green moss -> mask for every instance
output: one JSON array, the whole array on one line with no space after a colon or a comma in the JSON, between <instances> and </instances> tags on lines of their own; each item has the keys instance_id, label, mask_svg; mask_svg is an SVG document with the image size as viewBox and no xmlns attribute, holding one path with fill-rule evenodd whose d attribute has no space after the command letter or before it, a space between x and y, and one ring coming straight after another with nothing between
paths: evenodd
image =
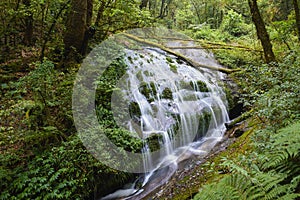
<instances>
[{"instance_id":1,"label":"green moss","mask_svg":"<svg viewBox=\"0 0 300 200\"><path fill-rule=\"evenodd\" d=\"M223 86L226 97L226 99L228 103L228 109L231 110L234 108L235 104L234 97L233 98L231 90L230 88L225 86L224 88Z\"/></svg>"},{"instance_id":2,"label":"green moss","mask_svg":"<svg viewBox=\"0 0 300 200\"><path fill-rule=\"evenodd\" d=\"M128 56L128 59L131 64L133 64L133 62L132 57Z\"/></svg>"},{"instance_id":3,"label":"green moss","mask_svg":"<svg viewBox=\"0 0 300 200\"><path fill-rule=\"evenodd\" d=\"M149 149L150 147L150 151L152 152L156 151L160 149L160 141L162 141L162 135L158 134L154 134L156 133L153 134L149 137L146 139L146 143L147 142Z\"/></svg>"},{"instance_id":4,"label":"green moss","mask_svg":"<svg viewBox=\"0 0 300 200\"><path fill-rule=\"evenodd\" d=\"M194 87L194 84L195 84L196 84L197 88L194 89L196 89L201 92L209 92L209 90L206 84L207 83L202 82L204 81L199 80L197 81L195 82L197 83L192 82L194 81L190 81L190 85L193 89Z\"/></svg>"},{"instance_id":5,"label":"green moss","mask_svg":"<svg viewBox=\"0 0 300 200\"><path fill-rule=\"evenodd\" d=\"M197 140L201 138L207 133L209 126L212 116L213 115L209 112L204 112L197 116L197 118L199 123L198 126L198 130L196 135L194 139L195 140Z\"/></svg>"},{"instance_id":6,"label":"green moss","mask_svg":"<svg viewBox=\"0 0 300 200\"><path fill-rule=\"evenodd\" d=\"M166 61L169 63L174 63L173 59L170 57L166 57Z\"/></svg>"},{"instance_id":7,"label":"green moss","mask_svg":"<svg viewBox=\"0 0 300 200\"><path fill-rule=\"evenodd\" d=\"M143 82L140 87L140 91L146 98L149 102L153 101L154 99L151 97L155 97L157 93L156 86L155 88L155 84L154 82L150 82L150 84L148 84L144 82Z\"/></svg>"},{"instance_id":8,"label":"green moss","mask_svg":"<svg viewBox=\"0 0 300 200\"><path fill-rule=\"evenodd\" d=\"M179 80L181 81L177 82L178 87L182 88L183 89L192 90L193 88L190 83L191 82L185 82L187 81Z\"/></svg>"},{"instance_id":9,"label":"green moss","mask_svg":"<svg viewBox=\"0 0 300 200\"><path fill-rule=\"evenodd\" d=\"M198 96L197 98L196 94L191 94L189 95L185 95L183 98L184 101L197 101L198 100Z\"/></svg>"},{"instance_id":10,"label":"green moss","mask_svg":"<svg viewBox=\"0 0 300 200\"><path fill-rule=\"evenodd\" d=\"M130 102L129 107L129 112L131 117L135 117L133 116L140 117L141 115L141 111L139 107L139 104L136 102Z\"/></svg>"},{"instance_id":11,"label":"green moss","mask_svg":"<svg viewBox=\"0 0 300 200\"><path fill-rule=\"evenodd\" d=\"M139 81L143 81L144 79L143 78L142 71L141 70L137 72L136 75L136 76Z\"/></svg>"},{"instance_id":12,"label":"green moss","mask_svg":"<svg viewBox=\"0 0 300 200\"><path fill-rule=\"evenodd\" d=\"M144 75L148 77L153 76L153 73L152 73L147 70L145 72L144 70Z\"/></svg>"},{"instance_id":13,"label":"green moss","mask_svg":"<svg viewBox=\"0 0 300 200\"><path fill-rule=\"evenodd\" d=\"M178 64L183 64L184 63L181 59L177 58L176 61Z\"/></svg>"},{"instance_id":14,"label":"green moss","mask_svg":"<svg viewBox=\"0 0 300 200\"><path fill-rule=\"evenodd\" d=\"M177 66L174 64L169 64L170 68L172 72L177 73Z\"/></svg>"},{"instance_id":15,"label":"green moss","mask_svg":"<svg viewBox=\"0 0 300 200\"><path fill-rule=\"evenodd\" d=\"M162 95L161 97L165 99L168 99L173 100L173 96L172 92L170 88L167 87L163 90Z\"/></svg>"}]
</instances>

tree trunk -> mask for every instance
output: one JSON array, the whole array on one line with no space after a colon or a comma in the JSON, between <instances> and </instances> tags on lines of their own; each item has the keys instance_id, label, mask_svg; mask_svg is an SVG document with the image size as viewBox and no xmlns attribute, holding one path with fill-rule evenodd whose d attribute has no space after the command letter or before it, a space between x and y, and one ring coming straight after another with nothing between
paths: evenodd
<instances>
[{"instance_id":1,"label":"tree trunk","mask_svg":"<svg viewBox=\"0 0 300 200\"><path fill-rule=\"evenodd\" d=\"M91 26L92 17L93 11L93 0L87 0L87 13L86 24L86 28L84 36L84 38L81 49L80 53L84 56L87 52L89 39L94 35L94 31L95 31Z\"/></svg>"},{"instance_id":2,"label":"tree trunk","mask_svg":"<svg viewBox=\"0 0 300 200\"><path fill-rule=\"evenodd\" d=\"M252 17L252 21L253 21L256 28L258 38L261 42L263 48L265 59L267 63L275 62L276 61L275 56L272 49L272 45L270 41L269 35L266 29L265 25L258 8L257 4L257 0L248 0L248 2L250 9Z\"/></svg>"},{"instance_id":3,"label":"tree trunk","mask_svg":"<svg viewBox=\"0 0 300 200\"><path fill-rule=\"evenodd\" d=\"M159 18L163 19L162 18L164 17L165 5L165 0L162 0L161 5Z\"/></svg>"},{"instance_id":4,"label":"tree trunk","mask_svg":"<svg viewBox=\"0 0 300 200\"><path fill-rule=\"evenodd\" d=\"M139 7L140 7L140 9L146 8L148 4L149 0L142 0L142 1Z\"/></svg>"},{"instance_id":5,"label":"tree trunk","mask_svg":"<svg viewBox=\"0 0 300 200\"><path fill-rule=\"evenodd\" d=\"M191 4L192 4L195 10L197 17L199 25L201 23L201 19L199 7L198 6L194 0L191 0Z\"/></svg>"},{"instance_id":6,"label":"tree trunk","mask_svg":"<svg viewBox=\"0 0 300 200\"><path fill-rule=\"evenodd\" d=\"M293 0L293 2L296 18L296 23L298 35L298 39L300 42L300 14L298 2L297 0Z\"/></svg>"},{"instance_id":7,"label":"tree trunk","mask_svg":"<svg viewBox=\"0 0 300 200\"><path fill-rule=\"evenodd\" d=\"M106 6L106 1L101 1L101 5L100 5L98 10L96 19L95 24L96 29L99 25L101 19L102 21L104 11Z\"/></svg>"},{"instance_id":8,"label":"tree trunk","mask_svg":"<svg viewBox=\"0 0 300 200\"><path fill-rule=\"evenodd\" d=\"M26 8L25 26L24 36L24 40L23 41L25 45L30 46L33 44L33 15L30 9L31 4L31 0L24 0L23 2Z\"/></svg>"},{"instance_id":9,"label":"tree trunk","mask_svg":"<svg viewBox=\"0 0 300 200\"><path fill-rule=\"evenodd\" d=\"M85 40L85 34L88 28L87 20L88 18L88 0L72 0L71 3L71 9L68 16L67 20L65 36L64 35L65 55L65 59L68 61L72 60L76 60L76 54L83 55L83 51L82 47Z\"/></svg>"},{"instance_id":10,"label":"tree trunk","mask_svg":"<svg viewBox=\"0 0 300 200\"><path fill-rule=\"evenodd\" d=\"M58 12L55 16L53 21L46 35L45 36L44 41L42 47L40 58L41 61L43 61L45 53L47 42L48 44L48 40L49 42L51 38L51 33L52 33L58 20L62 13L66 8L70 2L70 0L67 1L67 2L62 5Z\"/></svg>"}]
</instances>

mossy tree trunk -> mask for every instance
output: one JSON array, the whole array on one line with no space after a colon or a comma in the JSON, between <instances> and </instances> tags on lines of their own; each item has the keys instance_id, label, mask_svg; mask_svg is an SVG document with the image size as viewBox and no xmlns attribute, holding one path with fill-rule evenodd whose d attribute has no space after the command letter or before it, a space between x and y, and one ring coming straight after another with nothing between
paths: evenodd
<instances>
[{"instance_id":1,"label":"mossy tree trunk","mask_svg":"<svg viewBox=\"0 0 300 200\"><path fill-rule=\"evenodd\" d=\"M84 56L86 53L88 42L90 28L92 15L93 4L92 0L71 0L71 6L66 25L66 31L64 36L65 54L65 61L72 61L77 60L77 56Z\"/></svg>"},{"instance_id":2,"label":"mossy tree trunk","mask_svg":"<svg viewBox=\"0 0 300 200\"><path fill-rule=\"evenodd\" d=\"M293 0L293 2L296 18L296 23L298 35L298 39L300 43L300 12L299 7L298 0Z\"/></svg>"},{"instance_id":3,"label":"mossy tree trunk","mask_svg":"<svg viewBox=\"0 0 300 200\"><path fill-rule=\"evenodd\" d=\"M274 53L272 49L272 44L271 44L269 35L266 29L265 25L258 8L257 1L258 0L248 0L248 2L250 9L252 17L252 20L256 28L258 38L261 42L263 48L265 59L267 63L275 62L276 60Z\"/></svg>"}]
</instances>

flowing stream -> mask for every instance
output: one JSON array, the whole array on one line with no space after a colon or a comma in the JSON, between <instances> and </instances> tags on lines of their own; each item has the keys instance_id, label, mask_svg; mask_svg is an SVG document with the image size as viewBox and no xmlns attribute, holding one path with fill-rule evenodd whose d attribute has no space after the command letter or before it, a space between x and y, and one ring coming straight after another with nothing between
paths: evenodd
<instances>
[{"instance_id":1,"label":"flowing stream","mask_svg":"<svg viewBox=\"0 0 300 200\"><path fill-rule=\"evenodd\" d=\"M146 173L141 175L135 182L127 185L123 188L102 198L102 200L115 199L141 199L159 186L163 184L170 179L177 169L179 164L193 155L206 155L210 150L222 137L225 131L224 123L229 121L227 110L227 104L225 94L220 84L222 79L222 74L218 72L207 69L197 70L175 56L167 53L157 48L150 47L146 47L138 50L126 50L126 54L125 61L128 67L127 73L119 82L118 86L121 92L113 93L112 102L112 108L119 108L113 105L119 103L120 98L125 99L129 107L130 118L124 119L118 115L119 110L114 110L116 121L131 132L132 136L140 138L144 141L142 152L144 156L144 168ZM187 49L177 49L175 50L199 63L214 66L218 66L212 55L203 50ZM169 46L189 46L194 44L190 42L183 44L179 42L173 41L168 43Z\"/></svg>"}]
</instances>

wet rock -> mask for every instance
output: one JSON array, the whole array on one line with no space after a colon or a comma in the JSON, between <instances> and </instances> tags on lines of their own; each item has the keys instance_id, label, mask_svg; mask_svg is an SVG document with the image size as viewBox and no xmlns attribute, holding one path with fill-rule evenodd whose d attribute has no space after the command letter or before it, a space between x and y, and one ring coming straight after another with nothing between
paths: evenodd
<instances>
[{"instance_id":1,"label":"wet rock","mask_svg":"<svg viewBox=\"0 0 300 200\"><path fill-rule=\"evenodd\" d=\"M170 88L166 87L163 91L162 94L162 98L167 99L173 100L173 96L172 91Z\"/></svg>"}]
</instances>

